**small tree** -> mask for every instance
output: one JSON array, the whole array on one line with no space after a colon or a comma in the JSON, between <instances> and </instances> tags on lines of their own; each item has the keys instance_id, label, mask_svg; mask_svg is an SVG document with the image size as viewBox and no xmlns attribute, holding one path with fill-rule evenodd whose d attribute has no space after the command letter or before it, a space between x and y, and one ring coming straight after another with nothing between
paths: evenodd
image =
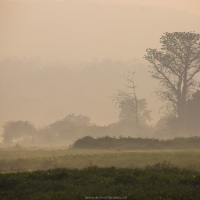
<instances>
[{"instance_id":1,"label":"small tree","mask_svg":"<svg viewBox=\"0 0 200 200\"><path fill-rule=\"evenodd\" d=\"M124 121L131 122L135 124L139 127L144 126L146 125L147 121L148 121L152 118L150 116L150 112L151 111L147 110L147 104L145 99L137 99L137 111L136 110L136 104L134 99L126 98L128 99L121 100L119 103L120 112L119 117L120 121ZM133 114L136 113L137 112L137 114Z\"/></svg>"},{"instance_id":2,"label":"small tree","mask_svg":"<svg viewBox=\"0 0 200 200\"><path fill-rule=\"evenodd\" d=\"M149 62L151 70L152 77L159 80L161 87L158 93L162 100L170 104L170 109L175 117L177 117L179 126L184 128L184 125L186 121L186 115L187 111L186 108L187 100L189 99L196 89L197 83L195 79L196 75L200 72L200 34L195 33L191 32L176 32L172 33L166 33L161 37L160 42L162 46L161 50L153 49L147 49L147 52L144 58Z\"/></svg>"},{"instance_id":3,"label":"small tree","mask_svg":"<svg viewBox=\"0 0 200 200\"><path fill-rule=\"evenodd\" d=\"M36 133L37 130L36 129L30 122L26 121L9 121L2 127L4 128L3 135L3 142L7 144L16 143L26 143L29 141L31 141Z\"/></svg>"},{"instance_id":4,"label":"small tree","mask_svg":"<svg viewBox=\"0 0 200 200\"><path fill-rule=\"evenodd\" d=\"M126 75L123 75L123 77L121 77L127 81L126 89L124 90L118 90L116 94L114 96L113 100L119 107L121 109L119 117L121 121L127 121L131 122L136 125L136 127L140 133L141 129L141 125L144 125L146 122L146 120L150 120L150 111L146 110L146 108L147 104L145 99L138 99L136 92L136 89L134 81L134 72L130 72Z\"/></svg>"},{"instance_id":5,"label":"small tree","mask_svg":"<svg viewBox=\"0 0 200 200\"><path fill-rule=\"evenodd\" d=\"M86 116L81 115L69 114L64 119L56 121L43 129L40 130L41 135L43 136L42 140L46 143L53 144L64 144L68 141L70 141L74 139L74 138L81 137L85 134L86 130L91 126L90 118Z\"/></svg>"}]
</instances>

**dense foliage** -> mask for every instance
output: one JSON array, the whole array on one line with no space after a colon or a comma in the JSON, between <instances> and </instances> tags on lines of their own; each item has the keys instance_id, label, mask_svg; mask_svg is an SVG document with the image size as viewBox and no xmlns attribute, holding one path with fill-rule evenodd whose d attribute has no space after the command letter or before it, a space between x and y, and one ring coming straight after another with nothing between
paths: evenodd
<instances>
[{"instance_id":1,"label":"dense foliage","mask_svg":"<svg viewBox=\"0 0 200 200\"><path fill-rule=\"evenodd\" d=\"M91 167L80 170L72 169L59 169L43 171L13 173L5 174L0 174L0 187L1 199L8 200L20 199L21 200L63 200L70 199L74 200L89 199L103 199L109 196L111 200L116 198L120 199L149 200L155 200L162 199L169 200L173 199L178 200L195 200L200 199L200 173L198 172L183 170L176 168L167 168L161 164L143 169L117 169L113 167L107 168L103 168Z\"/></svg>"}]
</instances>

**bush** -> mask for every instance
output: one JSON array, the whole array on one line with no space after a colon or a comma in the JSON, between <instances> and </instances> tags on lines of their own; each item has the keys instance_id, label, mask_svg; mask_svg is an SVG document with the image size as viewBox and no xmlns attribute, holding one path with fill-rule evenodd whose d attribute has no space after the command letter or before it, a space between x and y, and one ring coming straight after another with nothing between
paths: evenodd
<instances>
[{"instance_id":1,"label":"bush","mask_svg":"<svg viewBox=\"0 0 200 200\"><path fill-rule=\"evenodd\" d=\"M180 137L172 139L166 140L161 140L153 138L143 138L119 137L119 138L107 136L104 137L94 138L90 136L86 136L76 140L73 144L72 147L74 149L116 149L121 150L119 149L130 150L134 150L141 149L139 150L168 149L196 149L200 148L200 137Z\"/></svg>"}]
</instances>

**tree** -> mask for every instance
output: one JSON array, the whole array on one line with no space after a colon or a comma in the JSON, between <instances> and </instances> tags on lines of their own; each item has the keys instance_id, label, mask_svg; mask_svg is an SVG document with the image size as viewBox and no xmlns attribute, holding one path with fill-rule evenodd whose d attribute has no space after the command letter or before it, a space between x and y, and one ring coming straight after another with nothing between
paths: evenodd
<instances>
[{"instance_id":1,"label":"tree","mask_svg":"<svg viewBox=\"0 0 200 200\"><path fill-rule=\"evenodd\" d=\"M161 37L160 42L162 46L161 50L153 49L147 49L147 52L144 58L149 62L151 70L152 77L159 80L161 88L158 93L162 100L166 101L170 107L173 114L178 120L179 127L183 128L186 121L187 105L186 107L187 101L196 90L197 83L195 79L197 74L200 72L200 34L192 32L176 32L172 33L166 33Z\"/></svg>"},{"instance_id":2,"label":"tree","mask_svg":"<svg viewBox=\"0 0 200 200\"><path fill-rule=\"evenodd\" d=\"M36 129L30 122L26 121L9 121L2 127L4 128L3 135L3 142L7 144L16 143L25 143L29 141L30 142L33 138L36 133L37 130Z\"/></svg>"},{"instance_id":3,"label":"tree","mask_svg":"<svg viewBox=\"0 0 200 200\"><path fill-rule=\"evenodd\" d=\"M188 99L187 106L187 113L186 117L187 121L187 129L192 133L198 133L199 135L200 125L200 92L199 90L193 94L191 99L189 101Z\"/></svg>"},{"instance_id":4,"label":"tree","mask_svg":"<svg viewBox=\"0 0 200 200\"><path fill-rule=\"evenodd\" d=\"M147 122L147 121L151 119L150 115L150 111L148 110L147 109L147 103L145 99L137 99L137 111L136 110L136 104L135 99L128 98L121 100L119 103L120 113L119 115L120 121L124 121L131 122L135 124L140 127L145 125ZM133 114L136 113L137 112L137 114Z\"/></svg>"},{"instance_id":5,"label":"tree","mask_svg":"<svg viewBox=\"0 0 200 200\"><path fill-rule=\"evenodd\" d=\"M145 99L138 99L136 92L136 89L134 81L134 72L130 72L126 75L123 75L122 79L123 78L127 82L126 89L124 90L118 90L113 99L114 101L119 107L121 111L120 112L120 116L119 114L120 121L131 122L135 125L139 132L141 131L141 126L146 124L146 120L150 120L150 111L146 109L147 104Z\"/></svg>"},{"instance_id":6,"label":"tree","mask_svg":"<svg viewBox=\"0 0 200 200\"><path fill-rule=\"evenodd\" d=\"M62 121L67 122L69 122L77 126L89 126L91 125L90 118L88 116L78 115L72 114L70 114L66 116Z\"/></svg>"},{"instance_id":7,"label":"tree","mask_svg":"<svg viewBox=\"0 0 200 200\"><path fill-rule=\"evenodd\" d=\"M69 114L64 119L56 121L43 129L40 130L41 135L43 135L43 141L45 141L45 143L58 144L64 144L68 141L70 141L77 137L81 137L91 125L90 118L86 116L81 115Z\"/></svg>"}]
</instances>

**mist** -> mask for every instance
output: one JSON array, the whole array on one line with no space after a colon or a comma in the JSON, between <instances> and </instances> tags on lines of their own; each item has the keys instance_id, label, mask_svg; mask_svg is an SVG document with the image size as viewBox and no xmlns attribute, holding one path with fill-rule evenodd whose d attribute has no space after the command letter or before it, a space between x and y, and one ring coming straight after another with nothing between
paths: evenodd
<instances>
[{"instance_id":1,"label":"mist","mask_svg":"<svg viewBox=\"0 0 200 200\"><path fill-rule=\"evenodd\" d=\"M161 107L163 103L153 93L159 85L158 81L152 79L148 71L148 64L143 58L147 48L160 48L159 39L163 33L168 32L194 31L200 33L200 27L197 6L189 6L187 1L181 1L183 8L179 8L180 2L173 4L170 0L168 5L154 1L150 4L146 1L127 1L123 3L119 1L89 1L85 0L51 1L0 1L0 44L0 75L1 109L0 124L1 128L7 121L31 121L39 130L73 113L77 115L89 116L91 122L99 126L108 126L119 121L120 108L113 103L112 98L116 91L124 88L126 84L121 76L129 72L136 72L135 81L137 94L139 99L145 98L147 102L147 107L151 112L152 120L148 122L148 126L154 126L163 115Z\"/></svg>"},{"instance_id":2,"label":"mist","mask_svg":"<svg viewBox=\"0 0 200 200\"><path fill-rule=\"evenodd\" d=\"M92 122L98 125L106 125L118 121L119 109L113 102L113 96L118 89L123 89L126 82L120 77L124 74L135 69L140 68L137 72L137 78L136 76L138 94L141 98L148 97L150 106L156 109L155 98L151 93L153 89L146 90L148 83L144 84L142 80L144 77L148 78L148 73L144 71L147 69L144 64L136 60L124 61L114 61L110 59L103 59L101 60L94 60L90 62L81 64L82 68L81 70L78 66L73 69L67 68L66 64L64 64L57 62L46 65L37 60L25 61L14 61L8 60L1 63L1 70L4 74L1 78L2 83L7 87L1 87L1 92L3 97L1 100L1 109L4 114L1 122L2 126L6 122L12 120L16 121L19 120L30 121L38 127L43 127L47 125L63 118L67 115L72 113L85 115L90 117ZM154 124L159 115L154 112Z\"/></svg>"}]
</instances>

